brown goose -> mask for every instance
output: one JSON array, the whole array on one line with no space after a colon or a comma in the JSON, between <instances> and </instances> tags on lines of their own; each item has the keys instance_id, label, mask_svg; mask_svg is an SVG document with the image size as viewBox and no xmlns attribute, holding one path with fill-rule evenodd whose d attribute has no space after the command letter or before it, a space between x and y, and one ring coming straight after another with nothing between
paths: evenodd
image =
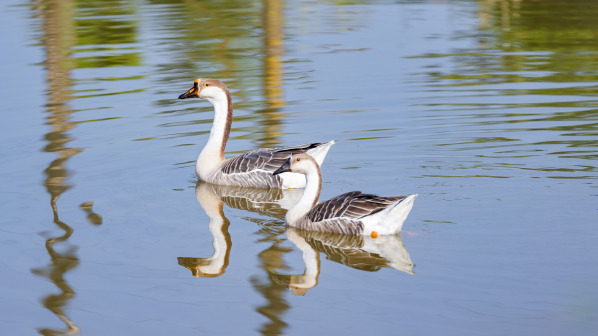
<instances>
[{"instance_id":1,"label":"brown goose","mask_svg":"<svg viewBox=\"0 0 598 336\"><path fill-rule=\"evenodd\" d=\"M322 182L321 173L318 165L311 156L303 154L294 154L278 169L273 174L275 175L286 172L302 173L306 176L306 187L300 200L287 213L285 218L289 225L302 229L347 234L358 234L371 235L375 238L380 234L391 234L399 232L412 207L417 194L406 196L397 196L383 197L370 194L364 194L358 191L349 192L335 197L327 201L317 203L319 196Z\"/></svg>"},{"instance_id":2,"label":"brown goose","mask_svg":"<svg viewBox=\"0 0 598 336\"><path fill-rule=\"evenodd\" d=\"M301 174L287 173L275 176L272 173L285 162L289 155L303 153L313 156L317 163L321 165L330 147L334 141L279 148L265 148L254 150L227 160L224 156L224 151L229 135L232 121L233 109L231 94L225 84L215 79L200 78L195 80L193 88L180 95L178 99L195 98L201 98L210 101L214 106L214 120L208 141L198 157L196 164L196 172L199 179L214 184L261 188L303 188L305 184L305 179Z\"/></svg>"}]
</instances>

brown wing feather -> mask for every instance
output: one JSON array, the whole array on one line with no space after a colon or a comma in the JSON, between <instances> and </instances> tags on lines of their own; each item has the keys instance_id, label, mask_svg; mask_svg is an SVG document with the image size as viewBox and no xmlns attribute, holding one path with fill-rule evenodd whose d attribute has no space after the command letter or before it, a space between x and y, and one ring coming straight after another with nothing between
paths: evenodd
<instances>
[{"instance_id":1,"label":"brown wing feather","mask_svg":"<svg viewBox=\"0 0 598 336\"><path fill-rule=\"evenodd\" d=\"M335 197L327 201L322 202L318 204L308 212L307 217L313 222L317 222L342 217L348 219L359 219L366 216L374 214L386 208L393 203L401 199L405 198L405 196L397 196L385 197L369 194L364 194L358 191L353 191Z\"/></svg>"},{"instance_id":2,"label":"brown wing feather","mask_svg":"<svg viewBox=\"0 0 598 336\"><path fill-rule=\"evenodd\" d=\"M314 143L310 144L289 147L275 148L264 148L251 151L227 160L222 167L222 172L226 174L232 174L247 173L256 170L261 170L271 172L273 172L281 166L292 154L305 153L309 150L322 145L322 143Z\"/></svg>"}]
</instances>

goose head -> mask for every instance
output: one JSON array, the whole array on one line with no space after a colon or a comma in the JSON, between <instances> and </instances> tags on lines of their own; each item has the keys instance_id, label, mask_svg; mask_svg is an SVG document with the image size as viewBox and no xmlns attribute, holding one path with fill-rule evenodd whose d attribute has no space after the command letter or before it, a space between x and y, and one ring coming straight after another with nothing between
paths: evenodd
<instances>
[{"instance_id":1,"label":"goose head","mask_svg":"<svg viewBox=\"0 0 598 336\"><path fill-rule=\"evenodd\" d=\"M179 99L195 98L199 98L204 99L211 101L216 100L226 99L228 90L225 84L219 80L206 78L199 78L194 81L193 87L184 93L179 96Z\"/></svg>"},{"instance_id":2,"label":"goose head","mask_svg":"<svg viewBox=\"0 0 598 336\"><path fill-rule=\"evenodd\" d=\"M317 164L311 156L307 154L294 154L286 160L284 164L273 173L273 175L280 174L286 172L291 172L303 174L307 174L312 172L318 168Z\"/></svg>"}]
</instances>

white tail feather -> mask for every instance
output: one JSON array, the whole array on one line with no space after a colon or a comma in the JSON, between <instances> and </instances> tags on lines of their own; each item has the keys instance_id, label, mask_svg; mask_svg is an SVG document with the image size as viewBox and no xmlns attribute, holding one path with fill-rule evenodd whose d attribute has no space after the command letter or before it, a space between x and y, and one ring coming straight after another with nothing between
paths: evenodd
<instances>
[{"instance_id":1,"label":"white tail feather","mask_svg":"<svg viewBox=\"0 0 598 336\"><path fill-rule=\"evenodd\" d=\"M364 234L369 235L375 230L378 234L392 234L398 232L402 229L403 224L411 210L415 199L419 195L413 194L392 204L385 209L373 215L365 217L362 220L364 224Z\"/></svg>"},{"instance_id":2,"label":"white tail feather","mask_svg":"<svg viewBox=\"0 0 598 336\"><path fill-rule=\"evenodd\" d=\"M317 147L309 150L308 149L307 154L311 156L315 159L319 166L321 166L330 148L335 142L336 141L332 140Z\"/></svg>"},{"instance_id":3,"label":"white tail feather","mask_svg":"<svg viewBox=\"0 0 598 336\"><path fill-rule=\"evenodd\" d=\"M279 175L283 181L283 188L304 188L306 183L305 176L301 174L285 172ZM319 166L321 166L330 148L336 141L332 140L317 147L309 150L307 152L308 155L312 156Z\"/></svg>"}]
</instances>

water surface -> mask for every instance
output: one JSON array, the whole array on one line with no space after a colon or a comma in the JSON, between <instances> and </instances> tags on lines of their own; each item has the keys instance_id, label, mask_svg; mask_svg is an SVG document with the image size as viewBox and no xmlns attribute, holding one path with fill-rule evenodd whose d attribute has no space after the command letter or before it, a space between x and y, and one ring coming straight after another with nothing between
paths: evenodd
<instances>
[{"instance_id":1,"label":"water surface","mask_svg":"<svg viewBox=\"0 0 598 336\"><path fill-rule=\"evenodd\" d=\"M592 335L598 327L597 207L598 148L598 6L592 1L402 1L300 2L76 1L8 1L1 4L5 52L0 55L3 100L0 253L2 330L8 334L160 335L169 334L262 334L267 335L344 334L499 334ZM207 101L175 99L199 76L223 79L234 94L235 116L226 155L261 147L337 139L323 166L323 200L354 189L384 195L416 193L420 194L401 234L378 240L295 231L284 226L284 210L298 194L212 187L196 181L193 165L211 127L212 107Z\"/></svg>"}]
</instances>

